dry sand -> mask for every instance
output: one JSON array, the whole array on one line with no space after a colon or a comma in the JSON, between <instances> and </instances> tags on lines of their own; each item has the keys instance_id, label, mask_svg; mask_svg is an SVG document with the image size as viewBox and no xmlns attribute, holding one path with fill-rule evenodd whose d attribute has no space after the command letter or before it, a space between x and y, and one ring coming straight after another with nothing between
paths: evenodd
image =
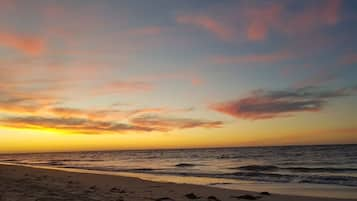
<instances>
[{"instance_id":1,"label":"dry sand","mask_svg":"<svg viewBox=\"0 0 357 201\"><path fill-rule=\"evenodd\" d=\"M144 201L168 201L172 200L181 201L195 200L200 201L216 201L220 200L225 201L249 200L276 201L324 201L353 200L351 199L343 199L304 197L272 194L266 193L242 191L223 189L197 185L166 183L146 181L136 178L117 176L69 172L65 171L44 169L10 165L0 165L0 201Z\"/></svg>"}]
</instances>

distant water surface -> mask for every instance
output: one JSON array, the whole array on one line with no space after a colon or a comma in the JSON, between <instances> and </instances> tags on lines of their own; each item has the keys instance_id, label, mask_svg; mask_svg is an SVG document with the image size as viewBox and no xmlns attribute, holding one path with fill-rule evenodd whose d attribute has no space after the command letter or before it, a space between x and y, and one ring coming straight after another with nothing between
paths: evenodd
<instances>
[{"instance_id":1,"label":"distant water surface","mask_svg":"<svg viewBox=\"0 0 357 201\"><path fill-rule=\"evenodd\" d=\"M108 173L120 173L157 180L192 183L198 183L228 188L234 188L250 190L258 189L286 193L294 193L298 189L305 189L306 195L321 195L328 188L332 197L349 197L357 195L357 187L357 145L321 145L317 146L292 146L268 147L222 148L197 149L163 150L117 151L54 153L20 154L12 154L0 155L0 162L26 165L85 170L104 171Z\"/></svg>"}]
</instances>

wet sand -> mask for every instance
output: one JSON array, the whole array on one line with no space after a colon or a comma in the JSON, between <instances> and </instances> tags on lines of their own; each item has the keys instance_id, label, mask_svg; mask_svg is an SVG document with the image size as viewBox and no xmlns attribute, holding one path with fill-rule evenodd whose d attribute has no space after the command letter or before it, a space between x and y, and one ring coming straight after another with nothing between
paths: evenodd
<instances>
[{"instance_id":1,"label":"wet sand","mask_svg":"<svg viewBox=\"0 0 357 201\"><path fill-rule=\"evenodd\" d=\"M268 192L254 192L224 189L198 185L157 182L147 181L136 178L129 177L81 173L70 172L11 165L6 165L0 164L0 201L99 201L185 201L189 200L206 201L224 201L251 200L274 201L340 201L357 200L357 199L346 199L324 198L296 196L272 194Z\"/></svg>"}]
</instances>

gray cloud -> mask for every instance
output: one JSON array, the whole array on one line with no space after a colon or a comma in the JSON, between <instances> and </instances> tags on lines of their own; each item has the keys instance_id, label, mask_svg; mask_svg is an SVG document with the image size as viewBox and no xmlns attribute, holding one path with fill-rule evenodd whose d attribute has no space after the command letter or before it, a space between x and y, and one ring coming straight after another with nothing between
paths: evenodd
<instances>
[{"instance_id":1,"label":"gray cloud","mask_svg":"<svg viewBox=\"0 0 357 201\"><path fill-rule=\"evenodd\" d=\"M216 111L224 113L238 118L247 119L264 119L285 116L290 116L298 112L314 112L322 110L326 103L331 99L351 95L356 92L356 87L344 88L333 90L323 90L318 88L308 87L303 88L273 91L259 90L253 91L249 96L236 100L220 103L210 105L210 108Z\"/></svg>"}]
</instances>

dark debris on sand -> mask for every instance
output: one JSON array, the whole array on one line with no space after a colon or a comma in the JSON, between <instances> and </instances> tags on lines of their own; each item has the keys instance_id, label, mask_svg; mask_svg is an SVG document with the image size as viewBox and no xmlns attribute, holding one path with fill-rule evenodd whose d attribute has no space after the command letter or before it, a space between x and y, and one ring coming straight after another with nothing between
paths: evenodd
<instances>
[{"instance_id":1,"label":"dark debris on sand","mask_svg":"<svg viewBox=\"0 0 357 201\"><path fill-rule=\"evenodd\" d=\"M262 192L259 194L263 195L267 195L270 196L272 194L268 192Z\"/></svg>"},{"instance_id":2,"label":"dark debris on sand","mask_svg":"<svg viewBox=\"0 0 357 201\"><path fill-rule=\"evenodd\" d=\"M256 200L262 198L260 196L256 196L245 194L247 195L235 196L230 196L233 198L241 199L252 200Z\"/></svg>"},{"instance_id":3,"label":"dark debris on sand","mask_svg":"<svg viewBox=\"0 0 357 201\"><path fill-rule=\"evenodd\" d=\"M160 197L162 198L152 199L155 201L174 201L174 200L168 197Z\"/></svg>"},{"instance_id":4,"label":"dark debris on sand","mask_svg":"<svg viewBox=\"0 0 357 201\"><path fill-rule=\"evenodd\" d=\"M185 195L186 198L191 199L199 199L201 198L197 196L193 193L189 193Z\"/></svg>"},{"instance_id":5,"label":"dark debris on sand","mask_svg":"<svg viewBox=\"0 0 357 201\"><path fill-rule=\"evenodd\" d=\"M126 193L126 191L119 188L114 187L110 189L110 192L115 193Z\"/></svg>"},{"instance_id":6,"label":"dark debris on sand","mask_svg":"<svg viewBox=\"0 0 357 201\"><path fill-rule=\"evenodd\" d=\"M214 196L209 196L208 199L208 201L221 201L221 200Z\"/></svg>"}]
</instances>

